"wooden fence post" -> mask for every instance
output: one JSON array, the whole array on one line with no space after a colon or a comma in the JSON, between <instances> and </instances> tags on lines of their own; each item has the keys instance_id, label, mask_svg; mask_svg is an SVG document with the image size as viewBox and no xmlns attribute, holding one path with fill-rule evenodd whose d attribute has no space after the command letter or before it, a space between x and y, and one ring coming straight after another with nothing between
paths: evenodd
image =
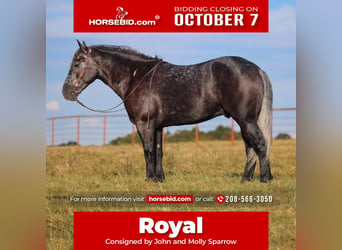
<instances>
[{"instance_id":1,"label":"wooden fence post","mask_svg":"<svg viewBox=\"0 0 342 250\"><path fill-rule=\"evenodd\" d=\"M103 146L107 145L106 144L106 117L107 119L106 115L104 115L103 126Z\"/></svg>"},{"instance_id":2,"label":"wooden fence post","mask_svg":"<svg viewBox=\"0 0 342 250\"><path fill-rule=\"evenodd\" d=\"M233 119L230 120L232 120L231 129L231 139L230 137L231 141L233 147L234 145L234 123L235 123Z\"/></svg>"},{"instance_id":3,"label":"wooden fence post","mask_svg":"<svg viewBox=\"0 0 342 250\"><path fill-rule=\"evenodd\" d=\"M200 125L196 124L195 131L195 142L196 148L198 145L198 140L199 126Z\"/></svg>"},{"instance_id":4,"label":"wooden fence post","mask_svg":"<svg viewBox=\"0 0 342 250\"><path fill-rule=\"evenodd\" d=\"M54 137L55 123L55 118L52 118L51 121L52 121L52 125L51 138L51 145L54 146Z\"/></svg>"},{"instance_id":5,"label":"wooden fence post","mask_svg":"<svg viewBox=\"0 0 342 250\"><path fill-rule=\"evenodd\" d=\"M77 146L81 145L80 144L80 116L77 116Z\"/></svg>"},{"instance_id":6,"label":"wooden fence post","mask_svg":"<svg viewBox=\"0 0 342 250\"><path fill-rule=\"evenodd\" d=\"M132 125L132 129L131 142L131 146L134 146L135 142L135 130L134 125Z\"/></svg>"}]
</instances>

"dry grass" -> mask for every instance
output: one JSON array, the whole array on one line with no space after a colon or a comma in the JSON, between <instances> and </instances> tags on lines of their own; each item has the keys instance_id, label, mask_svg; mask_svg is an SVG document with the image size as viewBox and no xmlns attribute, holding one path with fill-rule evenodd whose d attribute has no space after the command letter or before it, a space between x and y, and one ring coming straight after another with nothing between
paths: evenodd
<instances>
[{"instance_id":1,"label":"dry grass","mask_svg":"<svg viewBox=\"0 0 342 250\"><path fill-rule=\"evenodd\" d=\"M241 184L240 181L244 166L245 158L243 143L238 140L233 147L229 142L218 141L200 142L198 148L192 143L166 143L163 162L166 179L164 183L157 183L145 181L145 165L141 146L112 146L98 147L94 146L82 147L72 146L47 148L47 184L47 243L49 249L72 249L72 214L73 210L110 211L126 210L131 211L142 211L146 210L167 211L173 210L182 211L269 211L270 249L295 249L296 179L296 140L276 140L273 145L271 156L272 172L275 178L271 184L262 184L257 179L250 183ZM101 204L77 204L69 202L68 197L80 195L89 196L109 194L113 195L128 194L132 196L143 195L157 193L173 194L177 193L190 194L197 196L224 194L249 195L272 195L274 201L270 204L225 204L190 204L157 206L144 204L126 203L105 205ZM258 176L259 169L257 166L256 172Z\"/></svg>"}]
</instances>

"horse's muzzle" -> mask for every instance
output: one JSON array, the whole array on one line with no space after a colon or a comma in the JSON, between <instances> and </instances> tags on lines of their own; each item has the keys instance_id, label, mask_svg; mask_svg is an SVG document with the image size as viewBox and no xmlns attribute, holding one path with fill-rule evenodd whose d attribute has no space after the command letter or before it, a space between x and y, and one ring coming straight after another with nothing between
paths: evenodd
<instances>
[{"instance_id":1,"label":"horse's muzzle","mask_svg":"<svg viewBox=\"0 0 342 250\"><path fill-rule=\"evenodd\" d=\"M73 87L66 83L65 83L62 90L63 95L66 100L72 101L76 101L77 97L77 95L78 95L76 91Z\"/></svg>"}]
</instances>

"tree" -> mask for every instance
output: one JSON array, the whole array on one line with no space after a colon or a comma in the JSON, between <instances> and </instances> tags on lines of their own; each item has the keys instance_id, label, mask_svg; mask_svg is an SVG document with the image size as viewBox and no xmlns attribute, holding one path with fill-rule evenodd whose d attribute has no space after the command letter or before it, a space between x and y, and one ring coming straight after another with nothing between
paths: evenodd
<instances>
[{"instance_id":1,"label":"tree","mask_svg":"<svg viewBox=\"0 0 342 250\"><path fill-rule=\"evenodd\" d=\"M277 139L291 139L291 136L289 134L285 133L280 133L274 138Z\"/></svg>"}]
</instances>

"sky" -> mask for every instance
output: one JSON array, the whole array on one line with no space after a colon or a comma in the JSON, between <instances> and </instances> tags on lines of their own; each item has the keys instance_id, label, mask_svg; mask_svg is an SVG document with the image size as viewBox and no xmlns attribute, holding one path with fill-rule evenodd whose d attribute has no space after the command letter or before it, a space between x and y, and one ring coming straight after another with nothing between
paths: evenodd
<instances>
[{"instance_id":1,"label":"sky","mask_svg":"<svg viewBox=\"0 0 342 250\"><path fill-rule=\"evenodd\" d=\"M73 33L73 1L65 0L48 0L46 4L46 117L88 114L96 114L82 107L75 102L66 101L62 95L62 87L65 79L74 53L78 47L76 39L83 40L90 45L101 44L129 46L151 56L157 56L170 63L184 65L197 63L222 56L240 56L252 61L267 72L272 82L274 98L273 108L296 107L296 2L291 0L269 0L269 33L193 33L189 34L177 33ZM97 109L105 109L113 107L121 101L118 96L100 81L96 80L79 96L80 100L90 107ZM212 123L219 123L223 120L218 117L219 121L213 119Z\"/></svg>"}]
</instances>

